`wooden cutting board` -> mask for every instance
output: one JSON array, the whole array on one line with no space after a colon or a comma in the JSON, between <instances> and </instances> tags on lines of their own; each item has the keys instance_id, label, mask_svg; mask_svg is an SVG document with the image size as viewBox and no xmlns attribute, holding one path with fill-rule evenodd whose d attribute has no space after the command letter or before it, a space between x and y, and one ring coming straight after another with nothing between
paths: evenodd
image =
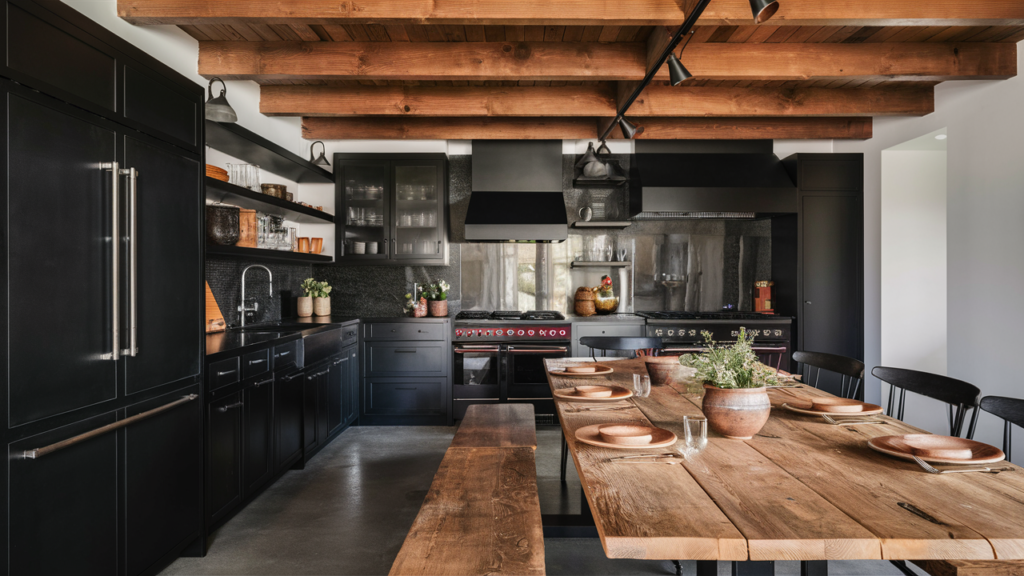
<instances>
[{"instance_id":1,"label":"wooden cutting board","mask_svg":"<svg viewBox=\"0 0 1024 576\"><path fill-rule=\"evenodd\" d=\"M205 314L206 318L205 324L207 333L221 332L226 330L226 323L208 283L205 283L206 310Z\"/></svg>"},{"instance_id":2,"label":"wooden cutting board","mask_svg":"<svg viewBox=\"0 0 1024 576\"><path fill-rule=\"evenodd\" d=\"M239 225L239 239L235 245L241 247L257 248L257 223L256 210L252 210L240 208Z\"/></svg>"}]
</instances>

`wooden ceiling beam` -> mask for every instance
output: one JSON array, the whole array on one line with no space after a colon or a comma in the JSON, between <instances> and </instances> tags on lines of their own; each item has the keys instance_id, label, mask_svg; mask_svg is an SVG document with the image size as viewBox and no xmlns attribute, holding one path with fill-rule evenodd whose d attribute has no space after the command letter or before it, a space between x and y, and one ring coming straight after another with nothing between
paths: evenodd
<instances>
[{"instance_id":1,"label":"wooden ceiling beam","mask_svg":"<svg viewBox=\"0 0 1024 576\"><path fill-rule=\"evenodd\" d=\"M593 139L597 137L597 125L594 118L516 118L417 117L397 118L363 117L307 117L302 120L303 138L314 140L345 139L570 139Z\"/></svg>"},{"instance_id":2,"label":"wooden ceiling beam","mask_svg":"<svg viewBox=\"0 0 1024 576\"><path fill-rule=\"evenodd\" d=\"M117 10L120 17L134 24L202 25L207 24L435 24L597 26L678 26L685 18L684 3L679 0L633 0L627 5L615 2L587 0L525 0L518 2L498 0L341 0L334 2L319 0L117 0ZM786 0L768 24L772 26L969 26L1024 25L1024 3L1010 0ZM703 25L744 25L753 23L748 0L714 0L700 19Z\"/></svg>"},{"instance_id":3,"label":"wooden ceiling beam","mask_svg":"<svg viewBox=\"0 0 1024 576\"><path fill-rule=\"evenodd\" d=\"M872 135L872 119L868 117L846 118L737 118L669 118L659 117L638 119L636 123L644 127L644 132L636 138L643 139L869 139ZM609 137L615 139L624 138L617 126Z\"/></svg>"},{"instance_id":4,"label":"wooden ceiling beam","mask_svg":"<svg viewBox=\"0 0 1024 576\"><path fill-rule=\"evenodd\" d=\"M647 45L638 43L502 42L224 42L200 41L199 74L227 79L308 80L352 79L433 80L633 81L643 79L647 62ZM1008 43L753 44L707 43L688 45L681 59L697 80L817 80L838 79L942 81L960 79L1002 79L1016 75L1017 45ZM657 75L660 80L669 78L664 66Z\"/></svg>"},{"instance_id":5,"label":"wooden ceiling beam","mask_svg":"<svg viewBox=\"0 0 1024 576\"><path fill-rule=\"evenodd\" d=\"M584 117L615 116L616 98L611 86L601 84L580 86L550 87L489 87L353 86L266 85L261 87L260 111L267 116L343 116L470 117ZM841 117L903 115L919 116L934 112L933 86L885 85L865 89L820 88L808 87L795 88L673 87L659 84L648 87L630 109L630 117ZM630 90L632 83L619 83L619 99Z\"/></svg>"}]
</instances>

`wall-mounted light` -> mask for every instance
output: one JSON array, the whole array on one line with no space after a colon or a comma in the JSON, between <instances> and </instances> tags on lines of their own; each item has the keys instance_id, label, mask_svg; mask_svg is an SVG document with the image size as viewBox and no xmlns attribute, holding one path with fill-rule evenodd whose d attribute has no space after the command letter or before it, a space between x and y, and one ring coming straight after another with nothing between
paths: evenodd
<instances>
[{"instance_id":1,"label":"wall-mounted light","mask_svg":"<svg viewBox=\"0 0 1024 576\"><path fill-rule=\"evenodd\" d=\"M325 145L322 141L314 141L311 146L310 158L310 162L315 165L322 166L328 166L331 164L328 160L325 155L326 150ZM320 155L314 159L314 154L313 150L318 143L322 146L322 150Z\"/></svg>"},{"instance_id":2,"label":"wall-mounted light","mask_svg":"<svg viewBox=\"0 0 1024 576\"><path fill-rule=\"evenodd\" d=\"M759 24L767 21L776 13L779 8L778 0L749 0L753 17L756 24Z\"/></svg>"},{"instance_id":3,"label":"wall-mounted light","mask_svg":"<svg viewBox=\"0 0 1024 576\"><path fill-rule=\"evenodd\" d=\"M686 69L674 53L669 56L667 60L670 76L670 82L672 86L678 86L688 79L692 78L692 74Z\"/></svg>"},{"instance_id":4,"label":"wall-mounted light","mask_svg":"<svg viewBox=\"0 0 1024 576\"><path fill-rule=\"evenodd\" d=\"M223 123L233 123L237 122L237 114L229 104L226 99L226 85L220 78L214 77L209 81L208 91L209 95L205 107L205 119ZM222 86L220 94L216 97L213 96L212 87L214 82L220 82Z\"/></svg>"},{"instance_id":5,"label":"wall-mounted light","mask_svg":"<svg viewBox=\"0 0 1024 576\"><path fill-rule=\"evenodd\" d=\"M632 139L644 132L644 128L631 123L625 117L619 117L618 124L622 132L626 139Z\"/></svg>"},{"instance_id":6,"label":"wall-mounted light","mask_svg":"<svg viewBox=\"0 0 1024 576\"><path fill-rule=\"evenodd\" d=\"M601 141L601 145L597 148L597 154L600 156L605 156L611 154L610 148L607 145L605 141Z\"/></svg>"}]
</instances>

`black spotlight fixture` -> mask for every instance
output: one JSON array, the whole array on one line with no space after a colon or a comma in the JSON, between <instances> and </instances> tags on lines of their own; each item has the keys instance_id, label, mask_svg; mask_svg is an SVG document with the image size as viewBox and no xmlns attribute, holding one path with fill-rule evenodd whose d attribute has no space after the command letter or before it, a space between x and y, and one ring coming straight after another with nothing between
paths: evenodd
<instances>
[{"instance_id":1,"label":"black spotlight fixture","mask_svg":"<svg viewBox=\"0 0 1024 576\"><path fill-rule=\"evenodd\" d=\"M205 119L223 123L233 123L237 122L237 114L229 104L226 99L226 85L220 78L214 77L209 81L208 91L209 95L205 107ZM213 96L212 88L213 82L220 82L222 86L220 94L216 97Z\"/></svg>"},{"instance_id":2,"label":"black spotlight fixture","mask_svg":"<svg viewBox=\"0 0 1024 576\"><path fill-rule=\"evenodd\" d=\"M602 140L600 145L597 150L598 156L606 156L611 154L610 148L607 146L606 142Z\"/></svg>"},{"instance_id":3,"label":"black spotlight fixture","mask_svg":"<svg viewBox=\"0 0 1024 576\"><path fill-rule=\"evenodd\" d=\"M588 148L586 152L580 160L575 163L575 168L581 168L590 163L595 162L601 162L597 156L592 142L588 143Z\"/></svg>"},{"instance_id":4,"label":"black spotlight fixture","mask_svg":"<svg viewBox=\"0 0 1024 576\"><path fill-rule=\"evenodd\" d=\"M779 4L777 0L749 0L754 21L757 24L763 23L767 21L776 13L779 8Z\"/></svg>"},{"instance_id":5,"label":"black spotlight fixture","mask_svg":"<svg viewBox=\"0 0 1024 576\"><path fill-rule=\"evenodd\" d=\"M326 150L325 145L322 141L316 141L312 143L311 148L310 162L315 165L322 166L328 166L331 164L328 160L325 155ZM320 155L314 159L314 154L313 150L318 143L322 145L322 150Z\"/></svg>"},{"instance_id":6,"label":"black spotlight fixture","mask_svg":"<svg viewBox=\"0 0 1024 576\"><path fill-rule=\"evenodd\" d=\"M633 124L624 117L619 117L618 124L622 132L626 139L632 139L644 132L644 128Z\"/></svg>"},{"instance_id":7,"label":"black spotlight fixture","mask_svg":"<svg viewBox=\"0 0 1024 576\"><path fill-rule=\"evenodd\" d=\"M688 71L675 54L673 53L667 58L667 63L670 75L670 82L672 86L678 86L688 79L692 78L692 74Z\"/></svg>"}]
</instances>

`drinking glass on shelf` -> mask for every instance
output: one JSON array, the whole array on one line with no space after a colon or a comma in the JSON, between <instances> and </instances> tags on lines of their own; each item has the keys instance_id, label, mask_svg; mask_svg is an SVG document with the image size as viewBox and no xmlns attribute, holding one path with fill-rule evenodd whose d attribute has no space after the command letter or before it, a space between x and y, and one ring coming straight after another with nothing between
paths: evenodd
<instances>
[{"instance_id":1,"label":"drinking glass on shelf","mask_svg":"<svg viewBox=\"0 0 1024 576\"><path fill-rule=\"evenodd\" d=\"M618 261L620 262L624 262L627 252L628 251L624 248L619 248L617 251Z\"/></svg>"},{"instance_id":2,"label":"drinking glass on shelf","mask_svg":"<svg viewBox=\"0 0 1024 576\"><path fill-rule=\"evenodd\" d=\"M703 451L707 445L707 419L702 416L684 416L683 424L684 428L686 450L688 454L696 455Z\"/></svg>"},{"instance_id":3,"label":"drinking glass on shelf","mask_svg":"<svg viewBox=\"0 0 1024 576\"><path fill-rule=\"evenodd\" d=\"M609 261L608 262L612 261L613 250L611 246L606 246L604 252L605 257L605 261Z\"/></svg>"},{"instance_id":4,"label":"drinking glass on shelf","mask_svg":"<svg viewBox=\"0 0 1024 576\"><path fill-rule=\"evenodd\" d=\"M371 208L367 212L366 218L370 226L374 226L376 223L376 214L375 210Z\"/></svg>"},{"instance_id":5,"label":"drinking glass on shelf","mask_svg":"<svg viewBox=\"0 0 1024 576\"><path fill-rule=\"evenodd\" d=\"M644 398L650 396L651 387L651 383L649 375L633 374L633 389L635 397Z\"/></svg>"}]
</instances>

